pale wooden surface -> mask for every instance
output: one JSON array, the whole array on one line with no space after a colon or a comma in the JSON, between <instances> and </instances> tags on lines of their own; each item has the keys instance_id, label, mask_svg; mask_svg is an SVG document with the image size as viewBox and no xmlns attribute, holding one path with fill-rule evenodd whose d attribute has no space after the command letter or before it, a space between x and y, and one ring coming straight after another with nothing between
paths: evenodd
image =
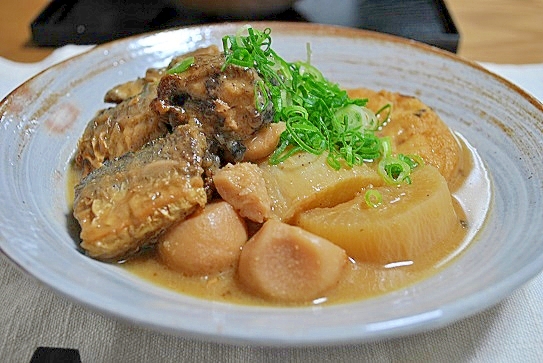
<instances>
[{"instance_id":1,"label":"pale wooden surface","mask_svg":"<svg viewBox=\"0 0 543 363\"><path fill-rule=\"evenodd\" d=\"M543 63L543 0L446 0L447 3L461 36L458 54L469 59L486 62L519 64L526 63ZM29 62L41 60L51 52L53 48L40 48L32 46L30 32L30 23L43 9L48 4L49 0L1 0L0 5L0 56L16 61Z\"/></svg>"},{"instance_id":2,"label":"pale wooden surface","mask_svg":"<svg viewBox=\"0 0 543 363\"><path fill-rule=\"evenodd\" d=\"M458 55L474 60L486 62L519 64L528 63L543 63L543 0L445 0L461 35L461 40Z\"/></svg>"}]
</instances>

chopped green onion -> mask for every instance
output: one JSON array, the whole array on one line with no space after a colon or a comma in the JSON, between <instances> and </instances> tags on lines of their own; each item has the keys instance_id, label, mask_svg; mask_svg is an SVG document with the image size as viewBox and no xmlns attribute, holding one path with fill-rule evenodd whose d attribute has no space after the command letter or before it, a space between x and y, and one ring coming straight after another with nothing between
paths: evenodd
<instances>
[{"instance_id":1,"label":"chopped green onion","mask_svg":"<svg viewBox=\"0 0 543 363\"><path fill-rule=\"evenodd\" d=\"M411 172L411 168L409 164L397 157L392 156L388 156L381 159L378 165L378 172L388 184L398 184L402 182L410 183L410 179L409 176Z\"/></svg>"},{"instance_id":2,"label":"chopped green onion","mask_svg":"<svg viewBox=\"0 0 543 363\"><path fill-rule=\"evenodd\" d=\"M337 84L329 82L318 69L309 63L311 51L307 45L307 62L301 61L290 63L281 58L271 47L271 30L258 31L250 27L243 27L237 34L223 37L223 46L225 54L224 70L229 64L254 68L259 74L263 82L256 85L260 98L269 98L273 105L275 113L275 121L286 121L286 130L280 139L280 144L270 159L271 164L279 163L295 152L304 151L318 155L324 152L328 153L327 162L335 169L340 169L342 159L350 166L379 158L380 152L378 137L371 131L375 131L378 125L378 121L374 114L365 107L367 100L349 98L346 91L341 89ZM260 100L257 109L263 109L263 105L267 105L266 100Z\"/></svg>"},{"instance_id":3,"label":"chopped green onion","mask_svg":"<svg viewBox=\"0 0 543 363\"><path fill-rule=\"evenodd\" d=\"M417 155L409 155L399 154L396 156L392 156L392 146L390 137L384 137L380 139L381 145L381 149L382 157L378 166L378 172L388 184L399 184L400 182L411 183L410 175L413 169L419 165L423 165L424 163L421 157Z\"/></svg>"},{"instance_id":4,"label":"chopped green onion","mask_svg":"<svg viewBox=\"0 0 543 363\"><path fill-rule=\"evenodd\" d=\"M383 106L375 113L378 125L377 126L376 130L380 129L381 127L385 125L390 121L390 117L392 110L392 104L389 103Z\"/></svg>"},{"instance_id":5,"label":"chopped green onion","mask_svg":"<svg viewBox=\"0 0 543 363\"><path fill-rule=\"evenodd\" d=\"M382 156L385 157L391 156L392 150L392 146L390 137L385 137L381 139Z\"/></svg>"},{"instance_id":6,"label":"chopped green onion","mask_svg":"<svg viewBox=\"0 0 543 363\"><path fill-rule=\"evenodd\" d=\"M383 198L382 200L382 195L379 191L372 189L368 189L365 193L364 197L365 199L366 204L370 207L375 208L382 204Z\"/></svg>"},{"instance_id":7,"label":"chopped green onion","mask_svg":"<svg viewBox=\"0 0 543 363\"><path fill-rule=\"evenodd\" d=\"M376 131L379 126L377 118L372 111L365 107L354 104L349 104L344 107L337 110L334 116L343 123L347 123L347 127L354 130L358 129L365 130Z\"/></svg>"},{"instance_id":8,"label":"chopped green onion","mask_svg":"<svg viewBox=\"0 0 543 363\"><path fill-rule=\"evenodd\" d=\"M345 90L340 89L339 85L328 81L318 69L310 64L311 52L309 44L307 46L307 60L290 63L281 58L271 47L271 28L260 31L245 25L234 35L228 35L222 38L225 60L223 70L230 64L255 69L262 79L255 84L255 93L258 112L264 110L271 101L275 113L274 122L284 121L287 129L281 134L279 144L269 159L270 164L279 164L295 153L303 151L318 155L327 152L327 163L334 169L339 169L345 164L349 167L381 159L378 166L379 171L388 183L410 182L409 176L411 169L421 163L414 157L393 157L390 138L380 138L374 133L389 121L392 108L391 104L384 105L376 114L365 107L368 99L351 99Z\"/></svg>"},{"instance_id":9,"label":"chopped green onion","mask_svg":"<svg viewBox=\"0 0 543 363\"><path fill-rule=\"evenodd\" d=\"M167 74L175 74L184 72L194 64L195 58L193 56L185 58L176 64L171 68L167 70Z\"/></svg>"},{"instance_id":10,"label":"chopped green onion","mask_svg":"<svg viewBox=\"0 0 543 363\"><path fill-rule=\"evenodd\" d=\"M268 92L266 87L263 81L258 79L255 83L254 94L255 103L255 107L258 112L262 112L267 109L269 102L270 102Z\"/></svg>"},{"instance_id":11,"label":"chopped green onion","mask_svg":"<svg viewBox=\"0 0 543 363\"><path fill-rule=\"evenodd\" d=\"M413 169L418 166L420 165L424 165L424 162L422 158L418 155L414 155L408 154L410 155L399 154L398 157L399 158L405 162Z\"/></svg>"}]
</instances>

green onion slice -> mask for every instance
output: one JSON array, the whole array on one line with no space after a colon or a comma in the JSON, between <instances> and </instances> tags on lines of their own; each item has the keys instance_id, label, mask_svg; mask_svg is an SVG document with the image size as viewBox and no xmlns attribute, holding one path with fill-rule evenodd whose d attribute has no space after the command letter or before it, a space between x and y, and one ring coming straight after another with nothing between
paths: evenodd
<instances>
[{"instance_id":1,"label":"green onion slice","mask_svg":"<svg viewBox=\"0 0 543 363\"><path fill-rule=\"evenodd\" d=\"M397 157L392 156L388 156L381 159L378 165L378 172L388 184L399 184L402 182L410 183L410 178L411 168L409 164Z\"/></svg>"},{"instance_id":2,"label":"green onion slice","mask_svg":"<svg viewBox=\"0 0 543 363\"><path fill-rule=\"evenodd\" d=\"M377 121L378 125L376 129L376 130L381 128L389 122L392 111L392 104L388 103L381 107L375 114Z\"/></svg>"},{"instance_id":3,"label":"green onion slice","mask_svg":"<svg viewBox=\"0 0 543 363\"><path fill-rule=\"evenodd\" d=\"M169 74L176 74L184 72L194 64L195 60L196 59L192 56L186 58L175 64L172 68L168 69L166 73Z\"/></svg>"},{"instance_id":4,"label":"green onion slice","mask_svg":"<svg viewBox=\"0 0 543 363\"><path fill-rule=\"evenodd\" d=\"M365 193L364 197L367 205L372 208L375 208L382 204L383 199L382 198L382 194L378 191L374 189L368 189Z\"/></svg>"}]
</instances>

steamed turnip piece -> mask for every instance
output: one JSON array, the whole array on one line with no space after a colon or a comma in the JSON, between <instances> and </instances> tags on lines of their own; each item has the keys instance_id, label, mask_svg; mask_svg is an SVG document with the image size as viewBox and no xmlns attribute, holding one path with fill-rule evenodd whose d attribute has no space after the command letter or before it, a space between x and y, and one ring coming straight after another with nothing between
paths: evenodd
<instances>
[{"instance_id":1,"label":"steamed turnip piece","mask_svg":"<svg viewBox=\"0 0 543 363\"><path fill-rule=\"evenodd\" d=\"M161 237L158 244L159 257L172 269L190 275L208 275L221 272L237 264L242 247L248 239L247 231L245 222L227 202L221 201L208 204L204 209L166 231Z\"/></svg>"},{"instance_id":2,"label":"steamed turnip piece","mask_svg":"<svg viewBox=\"0 0 543 363\"><path fill-rule=\"evenodd\" d=\"M257 165L245 162L241 163L229 164L217 171L213 178L214 184L219 195L239 212L241 216L258 223L262 223L269 218L271 211L271 200L268 194L261 170Z\"/></svg>"},{"instance_id":3,"label":"steamed turnip piece","mask_svg":"<svg viewBox=\"0 0 543 363\"><path fill-rule=\"evenodd\" d=\"M298 301L310 301L321 296L337 284L348 261L345 251L327 240L305 231L301 228L270 219L263 226L245 245L240 256L238 268L238 277L241 283L249 290L258 295L280 301L291 302Z\"/></svg>"}]
</instances>

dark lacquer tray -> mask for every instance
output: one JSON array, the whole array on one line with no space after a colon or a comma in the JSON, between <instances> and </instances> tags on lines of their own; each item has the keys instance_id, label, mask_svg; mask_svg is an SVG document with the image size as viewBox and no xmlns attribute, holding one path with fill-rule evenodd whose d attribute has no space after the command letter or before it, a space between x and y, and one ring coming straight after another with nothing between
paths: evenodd
<instances>
[{"instance_id":1,"label":"dark lacquer tray","mask_svg":"<svg viewBox=\"0 0 543 363\"><path fill-rule=\"evenodd\" d=\"M378 31L417 40L456 53L459 39L459 34L443 0L300 0L291 8L281 13L263 17L229 18L210 17L200 13L179 7L175 7L165 1L135 0L53 0L31 24L32 38L35 45L44 46L59 46L67 44L98 44L131 35L179 26L227 21L250 20L269 20L314 22L346 26Z\"/></svg>"}]
</instances>

